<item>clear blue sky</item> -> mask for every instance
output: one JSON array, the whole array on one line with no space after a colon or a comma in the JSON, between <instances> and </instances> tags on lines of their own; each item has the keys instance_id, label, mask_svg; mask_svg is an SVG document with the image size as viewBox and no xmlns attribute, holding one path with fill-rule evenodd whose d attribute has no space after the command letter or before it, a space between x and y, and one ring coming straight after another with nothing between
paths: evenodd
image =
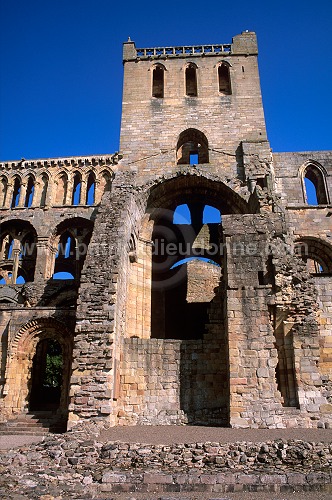
<instances>
[{"instance_id":1,"label":"clear blue sky","mask_svg":"<svg viewBox=\"0 0 332 500\"><path fill-rule=\"evenodd\" d=\"M263 97L269 140L274 151L294 151L332 149L331 130L332 102L331 94L332 70L332 0L302 1L240 0L236 2L210 1L126 2L107 0L0 0L0 68L1 72L0 95L0 160L78 155L106 154L118 151L122 85L122 44L130 35L138 47L214 43L230 43L233 36L247 29L256 31L259 44L259 62Z\"/></svg>"}]
</instances>

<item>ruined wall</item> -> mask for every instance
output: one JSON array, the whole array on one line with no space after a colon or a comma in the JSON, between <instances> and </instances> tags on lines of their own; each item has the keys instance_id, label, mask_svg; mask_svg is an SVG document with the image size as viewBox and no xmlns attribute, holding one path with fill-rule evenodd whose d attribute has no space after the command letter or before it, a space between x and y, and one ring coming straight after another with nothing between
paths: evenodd
<instances>
[{"instance_id":1,"label":"ruined wall","mask_svg":"<svg viewBox=\"0 0 332 500\"><path fill-rule=\"evenodd\" d=\"M61 341L66 354L66 380L71 390L63 393L61 410L69 413L69 428L85 419L102 418L114 426L141 423L189 423L246 427L323 426L331 424L332 371L331 314L332 244L331 240L332 152L272 153L266 135L257 64L256 34L247 32L233 38L233 43L207 46L137 49L132 41L124 43L124 83L120 154L92 157L9 162L0 164L0 350L2 399L0 405L2 417L28 409L32 359L38 342L48 335ZM186 202L197 215L206 203L221 211L221 225L213 230L194 217L190 235L178 225L179 240L191 243L190 257L195 246L207 252L212 243L222 244L215 259L220 268L198 260L182 265L187 283L166 290L157 307L164 308L160 316L155 316L153 236L156 225L164 224L168 231L175 207ZM317 187L318 205L309 204L304 179L307 175ZM53 279L60 262L73 275L71 281ZM70 259L59 247L70 233L72 240ZM26 236L35 250L28 256L22 251ZM177 302L180 295L187 310L183 315ZM198 312L206 318L193 328ZM163 76L163 94L157 97L161 87L160 70ZM159 327L154 339L153 321ZM198 153L196 164L189 155ZM25 285L17 282L25 275ZM157 73L158 85L152 86Z\"/></svg>"}]
</instances>

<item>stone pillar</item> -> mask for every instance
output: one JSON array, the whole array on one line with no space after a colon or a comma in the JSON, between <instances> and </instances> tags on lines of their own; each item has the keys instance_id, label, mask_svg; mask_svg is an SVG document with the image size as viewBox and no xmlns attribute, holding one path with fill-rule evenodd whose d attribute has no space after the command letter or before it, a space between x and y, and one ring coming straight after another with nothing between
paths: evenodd
<instances>
[{"instance_id":1,"label":"stone pillar","mask_svg":"<svg viewBox=\"0 0 332 500\"><path fill-rule=\"evenodd\" d=\"M35 181L34 186L34 193L32 203L32 207L35 208L40 206L41 190L42 186L41 182L39 182Z\"/></svg>"},{"instance_id":2,"label":"stone pillar","mask_svg":"<svg viewBox=\"0 0 332 500\"><path fill-rule=\"evenodd\" d=\"M57 249L52 247L49 243L49 237L39 237L37 244L37 253L35 271L35 281L42 281L51 278L54 268L54 262L55 256Z\"/></svg>"},{"instance_id":3,"label":"stone pillar","mask_svg":"<svg viewBox=\"0 0 332 500\"><path fill-rule=\"evenodd\" d=\"M13 255L13 260L12 277L11 281L14 285L16 282L18 274L19 262L20 251L21 252L20 248L14 248L12 253ZM15 242L17 241L16 239Z\"/></svg>"},{"instance_id":4,"label":"stone pillar","mask_svg":"<svg viewBox=\"0 0 332 500\"><path fill-rule=\"evenodd\" d=\"M23 208L25 205L25 201L27 190L27 184L22 182L20 190L20 194L18 206L19 208Z\"/></svg>"},{"instance_id":5,"label":"stone pillar","mask_svg":"<svg viewBox=\"0 0 332 500\"><path fill-rule=\"evenodd\" d=\"M67 184L67 188L65 197L65 201L64 205L72 205L73 189L73 182L72 180L68 180Z\"/></svg>"},{"instance_id":6,"label":"stone pillar","mask_svg":"<svg viewBox=\"0 0 332 500\"><path fill-rule=\"evenodd\" d=\"M79 205L86 205L87 187L87 181L82 179L81 184L80 201Z\"/></svg>"}]
</instances>

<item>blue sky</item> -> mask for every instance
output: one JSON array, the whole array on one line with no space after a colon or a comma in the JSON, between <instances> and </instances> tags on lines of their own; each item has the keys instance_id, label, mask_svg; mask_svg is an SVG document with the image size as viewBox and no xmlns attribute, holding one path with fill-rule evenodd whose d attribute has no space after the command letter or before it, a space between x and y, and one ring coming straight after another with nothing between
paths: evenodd
<instances>
[{"instance_id":1,"label":"blue sky","mask_svg":"<svg viewBox=\"0 0 332 500\"><path fill-rule=\"evenodd\" d=\"M170 0L166 2L114 2L110 0L0 0L0 160L114 153L118 149L122 85L122 44L130 35L138 47L211 43L230 43L233 36L247 29L256 31L259 44L259 62L263 97L269 140L274 151L292 151L332 149L331 130L332 102L331 95L332 67L332 2L328 0L306 1L250 1L224 2L220 1L200 2L194 0L185 2Z\"/></svg>"}]
</instances>

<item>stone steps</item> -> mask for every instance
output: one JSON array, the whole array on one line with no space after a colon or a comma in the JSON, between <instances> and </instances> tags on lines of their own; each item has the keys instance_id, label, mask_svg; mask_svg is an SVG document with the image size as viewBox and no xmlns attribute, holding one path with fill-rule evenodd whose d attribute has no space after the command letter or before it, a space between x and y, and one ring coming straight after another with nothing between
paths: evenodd
<instances>
[{"instance_id":1,"label":"stone steps","mask_svg":"<svg viewBox=\"0 0 332 500\"><path fill-rule=\"evenodd\" d=\"M6 423L0 424L0 435L8 435L12 434L19 435L45 435L49 433L61 433L66 431L66 425L65 421L57 416L52 412L30 412L32 413L23 414L18 416L14 419L7 421Z\"/></svg>"}]
</instances>

